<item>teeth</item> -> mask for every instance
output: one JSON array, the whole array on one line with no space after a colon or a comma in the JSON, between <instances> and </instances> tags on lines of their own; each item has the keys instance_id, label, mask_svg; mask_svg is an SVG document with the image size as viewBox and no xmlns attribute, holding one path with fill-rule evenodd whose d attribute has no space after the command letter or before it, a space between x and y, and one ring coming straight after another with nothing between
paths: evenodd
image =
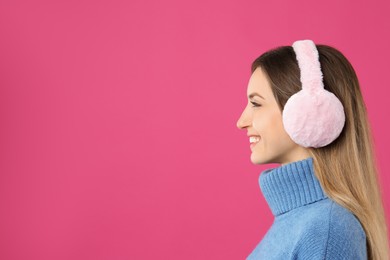
<instances>
[{"instance_id":1,"label":"teeth","mask_svg":"<svg viewBox=\"0 0 390 260\"><path fill-rule=\"evenodd\" d=\"M260 138L258 137L250 137L249 139L250 143L252 143L260 141Z\"/></svg>"}]
</instances>

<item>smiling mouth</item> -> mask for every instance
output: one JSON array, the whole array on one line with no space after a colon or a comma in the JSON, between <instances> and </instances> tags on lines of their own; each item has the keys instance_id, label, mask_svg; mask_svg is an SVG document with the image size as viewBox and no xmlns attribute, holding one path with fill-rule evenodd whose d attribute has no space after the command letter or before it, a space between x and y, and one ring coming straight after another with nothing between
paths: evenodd
<instances>
[{"instance_id":1,"label":"smiling mouth","mask_svg":"<svg viewBox=\"0 0 390 260\"><path fill-rule=\"evenodd\" d=\"M251 142L250 147L251 149L256 146L256 144L260 142L260 141L252 143Z\"/></svg>"}]
</instances>

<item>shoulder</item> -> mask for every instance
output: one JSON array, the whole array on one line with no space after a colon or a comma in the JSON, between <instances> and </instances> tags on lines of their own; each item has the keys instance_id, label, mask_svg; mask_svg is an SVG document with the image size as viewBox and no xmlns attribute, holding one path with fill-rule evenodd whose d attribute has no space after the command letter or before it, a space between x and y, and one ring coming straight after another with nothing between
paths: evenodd
<instances>
[{"instance_id":1,"label":"shoulder","mask_svg":"<svg viewBox=\"0 0 390 260\"><path fill-rule=\"evenodd\" d=\"M361 224L356 216L349 210L343 207L336 202L332 202L332 207L329 219L329 234L326 249L326 259L336 259L347 256L353 259L367 259L366 234Z\"/></svg>"},{"instance_id":2,"label":"shoulder","mask_svg":"<svg viewBox=\"0 0 390 260\"><path fill-rule=\"evenodd\" d=\"M330 199L326 199L319 204L309 213L307 225L299 243L296 254L299 259L366 259L366 235L359 221L352 212Z\"/></svg>"},{"instance_id":3,"label":"shoulder","mask_svg":"<svg viewBox=\"0 0 390 260\"><path fill-rule=\"evenodd\" d=\"M361 224L356 216L349 210L345 208L337 203L332 201L332 205L329 218L330 224L330 232L336 233L334 235L340 234L345 236L360 237L365 238L365 232Z\"/></svg>"},{"instance_id":4,"label":"shoulder","mask_svg":"<svg viewBox=\"0 0 390 260\"><path fill-rule=\"evenodd\" d=\"M334 201L330 199L327 199L315 204L318 204L310 210L306 212L308 219L306 233L314 233L318 234L319 230L322 230L322 236L332 236L333 239L337 239L339 236L341 240L347 237L358 237L365 238L365 233L363 228L357 217L349 210Z\"/></svg>"}]
</instances>

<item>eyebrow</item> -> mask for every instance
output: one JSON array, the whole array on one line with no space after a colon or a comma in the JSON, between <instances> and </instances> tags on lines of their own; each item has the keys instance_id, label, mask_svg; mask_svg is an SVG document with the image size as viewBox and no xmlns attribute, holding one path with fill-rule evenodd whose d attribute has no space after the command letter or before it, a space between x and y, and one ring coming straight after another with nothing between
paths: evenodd
<instances>
[{"instance_id":1,"label":"eyebrow","mask_svg":"<svg viewBox=\"0 0 390 260\"><path fill-rule=\"evenodd\" d=\"M254 97L254 96L258 96L265 100L265 98L259 94L257 93L253 93L249 95L248 98L250 99Z\"/></svg>"}]
</instances>

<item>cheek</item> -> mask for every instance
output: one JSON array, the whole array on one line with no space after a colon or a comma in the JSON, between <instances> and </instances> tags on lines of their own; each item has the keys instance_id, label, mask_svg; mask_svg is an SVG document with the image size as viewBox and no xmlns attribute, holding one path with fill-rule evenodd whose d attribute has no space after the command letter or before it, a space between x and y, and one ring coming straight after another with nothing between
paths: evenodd
<instances>
[{"instance_id":1,"label":"cheek","mask_svg":"<svg viewBox=\"0 0 390 260\"><path fill-rule=\"evenodd\" d=\"M285 130L283 123L282 116L280 113L273 113L270 117L267 125L265 130L271 138L272 136L273 141L278 143L279 142L284 143L288 142L290 138Z\"/></svg>"},{"instance_id":2,"label":"cheek","mask_svg":"<svg viewBox=\"0 0 390 260\"><path fill-rule=\"evenodd\" d=\"M277 132L281 134L286 134L285 128L284 128L282 116L278 114L275 114L272 119L272 124L273 124L275 128L275 132Z\"/></svg>"},{"instance_id":3,"label":"cheek","mask_svg":"<svg viewBox=\"0 0 390 260\"><path fill-rule=\"evenodd\" d=\"M264 109L260 111L254 112L253 117L253 127L257 130L259 134L271 133L274 135L283 135L279 137L281 137L287 135L285 131L282 119L282 115L280 111L278 110L267 110L263 108Z\"/></svg>"},{"instance_id":4,"label":"cheek","mask_svg":"<svg viewBox=\"0 0 390 260\"><path fill-rule=\"evenodd\" d=\"M254 116L253 121L253 126L257 133L261 136L266 139L277 139L280 135L283 129L283 126L281 125L282 121L276 116L278 115L270 114L262 114L262 115L258 117Z\"/></svg>"},{"instance_id":5,"label":"cheek","mask_svg":"<svg viewBox=\"0 0 390 260\"><path fill-rule=\"evenodd\" d=\"M292 140L286 131L284 127L282 116L280 114L279 118L277 115L273 120L273 125L275 126L274 129L275 137L277 137L279 142L286 146L288 146L294 144Z\"/></svg>"}]
</instances>

